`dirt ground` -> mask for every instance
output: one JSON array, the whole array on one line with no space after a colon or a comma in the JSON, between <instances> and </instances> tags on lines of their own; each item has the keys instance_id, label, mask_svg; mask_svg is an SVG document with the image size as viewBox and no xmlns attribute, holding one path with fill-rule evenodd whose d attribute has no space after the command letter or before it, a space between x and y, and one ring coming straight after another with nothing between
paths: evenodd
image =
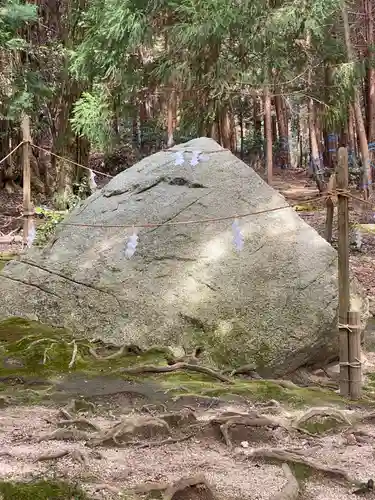
<instances>
[{"instance_id":1,"label":"dirt ground","mask_svg":"<svg viewBox=\"0 0 375 500\"><path fill-rule=\"evenodd\" d=\"M45 404L13 404L8 381L0 381L6 385L6 397L0 397L0 500L23 500L30 497L5 494L1 486L9 481L66 480L80 486L90 499L106 499L223 500L350 500L358 488L366 498L375 498L370 479L375 478L375 457L374 396L367 397L355 404L342 400L336 404L323 400L320 406L308 404L298 406L292 401L251 402L244 397L204 398L204 404L196 397L175 398L144 381L130 385L120 379L107 384L100 379L80 380L73 377L62 382L57 397ZM326 211L321 204L305 201L318 196L315 188L303 174L284 172L276 175L274 185L291 203L300 205L299 215L323 236ZM366 289L370 297L375 296L375 233L362 231L362 249L351 248L350 262L352 271ZM0 200L0 236L21 231L21 196L8 196L3 193ZM361 210L353 203L351 215L353 223L371 223L372 214ZM0 244L0 252L20 253L20 243ZM83 497L70 495L58 497L64 500ZM57 498L41 494L35 500ZM20 387L20 381L16 381L14 387L15 395ZM291 479L283 464L290 464ZM181 478L190 478L181 484Z\"/></svg>"},{"instance_id":2,"label":"dirt ground","mask_svg":"<svg viewBox=\"0 0 375 500\"><path fill-rule=\"evenodd\" d=\"M282 465L288 461L301 486L298 498L306 500L343 500L353 498L353 491L360 488L359 484L350 484L351 479L365 483L375 475L374 447L375 431L373 426L362 420L365 412L346 411L336 417L335 425L324 433L314 435L308 431L296 430L293 426L301 415L301 411L289 411L273 402L271 410L250 405L228 404L214 410L194 408L182 409L179 413L133 412L127 415L94 409L92 413L68 414L59 410L40 407L8 407L0 413L0 480L11 480L67 478L83 487L91 499L143 498L148 493L147 498L159 498L154 491L165 492L168 485L173 485L182 478L202 475L214 497L202 494L199 499L216 498L222 500L252 500L294 498L298 496L277 496L287 484ZM236 415L251 415L247 422L234 424L229 431L231 446L225 443L216 422L224 422ZM281 457L271 461L252 455L266 450L281 453ZM199 498L185 492L176 493L172 498ZM127 430L126 423L135 421L138 427ZM261 415L268 418L263 424L254 420ZM122 427L115 440L113 430ZM171 423L169 427L160 425L164 420ZM189 415L185 422L177 416Z\"/></svg>"}]
</instances>

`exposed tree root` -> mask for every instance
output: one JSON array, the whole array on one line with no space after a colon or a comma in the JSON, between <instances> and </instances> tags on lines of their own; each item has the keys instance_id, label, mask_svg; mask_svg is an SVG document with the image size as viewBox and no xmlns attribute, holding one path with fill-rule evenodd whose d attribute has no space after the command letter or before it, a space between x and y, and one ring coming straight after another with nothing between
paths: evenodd
<instances>
[{"instance_id":1,"label":"exposed tree root","mask_svg":"<svg viewBox=\"0 0 375 500\"><path fill-rule=\"evenodd\" d=\"M102 356L98 354L95 348L89 348L89 352L96 360L103 361L116 359L122 356L123 356L127 349L127 345L122 345L116 352L107 356Z\"/></svg>"},{"instance_id":2,"label":"exposed tree root","mask_svg":"<svg viewBox=\"0 0 375 500\"><path fill-rule=\"evenodd\" d=\"M375 411L373 411L371 412L366 414L360 418L359 422L361 423L368 422L372 422L370 421L375 420ZM357 422L358 424L358 421Z\"/></svg>"},{"instance_id":3,"label":"exposed tree root","mask_svg":"<svg viewBox=\"0 0 375 500\"><path fill-rule=\"evenodd\" d=\"M45 461L58 459L63 457L68 456L74 461L86 466L88 462L87 455L79 450L64 450L40 455L35 461Z\"/></svg>"},{"instance_id":4,"label":"exposed tree root","mask_svg":"<svg viewBox=\"0 0 375 500\"><path fill-rule=\"evenodd\" d=\"M78 348L77 344L75 340L74 340L70 343L68 343L68 345L73 344L73 350L71 360L68 366L69 370L70 369L74 366L78 352Z\"/></svg>"},{"instance_id":5,"label":"exposed tree root","mask_svg":"<svg viewBox=\"0 0 375 500\"><path fill-rule=\"evenodd\" d=\"M290 389L300 389L300 386L297 385L293 382L289 380L279 379L264 379L265 381L270 382L283 388Z\"/></svg>"},{"instance_id":6,"label":"exposed tree root","mask_svg":"<svg viewBox=\"0 0 375 500\"><path fill-rule=\"evenodd\" d=\"M247 375L255 379L261 379L260 375L256 372L253 365L244 365L233 370L229 369L224 372L231 374L230 375L230 376L241 375Z\"/></svg>"},{"instance_id":7,"label":"exposed tree root","mask_svg":"<svg viewBox=\"0 0 375 500\"><path fill-rule=\"evenodd\" d=\"M215 418L210 421L211 424L218 424L222 435L225 441L226 445L231 449L233 445L229 434L230 428L235 426L240 425L251 427L266 427L268 426L274 428L279 427L282 425L271 418L264 416L260 416L255 412L251 412L247 415L233 415L223 416Z\"/></svg>"},{"instance_id":8,"label":"exposed tree root","mask_svg":"<svg viewBox=\"0 0 375 500\"><path fill-rule=\"evenodd\" d=\"M77 441L89 441L93 438L87 432L76 429L57 429L55 431L41 435L37 439L38 442L45 441L54 440Z\"/></svg>"},{"instance_id":9,"label":"exposed tree root","mask_svg":"<svg viewBox=\"0 0 375 500\"><path fill-rule=\"evenodd\" d=\"M110 428L103 430L92 435L89 444L91 446L99 446L104 445L107 443L112 443L119 447L128 446L129 441L121 441L122 436L129 435L138 428L142 428L139 425L142 418L142 426L145 428L149 426L153 426L164 432L170 433L169 425L163 420L156 417L139 417L131 419L125 419L117 423Z\"/></svg>"},{"instance_id":10,"label":"exposed tree root","mask_svg":"<svg viewBox=\"0 0 375 500\"><path fill-rule=\"evenodd\" d=\"M172 485L167 488L164 495L164 500L173 500L173 499L177 492L183 491L189 488L200 486L205 488L211 492L211 488L207 482L206 477L200 474L195 476L184 478L181 479Z\"/></svg>"},{"instance_id":11,"label":"exposed tree root","mask_svg":"<svg viewBox=\"0 0 375 500\"><path fill-rule=\"evenodd\" d=\"M154 483L148 483L137 485L137 486L133 488L134 493L139 494L145 495L156 491L157 492L161 492L165 491L169 487L169 483L163 482L156 482Z\"/></svg>"},{"instance_id":12,"label":"exposed tree root","mask_svg":"<svg viewBox=\"0 0 375 500\"><path fill-rule=\"evenodd\" d=\"M302 415L296 419L294 421L292 425L297 429L301 428L304 424L310 420L310 419L318 417L323 418L330 418L335 420L339 423L343 423L348 425L352 425L351 421L347 417L343 412L337 409L331 408L322 408L311 408L306 412Z\"/></svg>"},{"instance_id":13,"label":"exposed tree root","mask_svg":"<svg viewBox=\"0 0 375 500\"><path fill-rule=\"evenodd\" d=\"M165 373L172 372L180 370L184 370L196 372L205 374L217 379L223 382L231 384L234 382L230 378L216 371L209 368L198 365L182 362L180 363L176 363L172 365L163 366L145 365L141 365L136 367L128 368L124 368L120 369L121 373L135 374L152 373Z\"/></svg>"},{"instance_id":14,"label":"exposed tree root","mask_svg":"<svg viewBox=\"0 0 375 500\"><path fill-rule=\"evenodd\" d=\"M92 429L98 432L101 432L101 428L87 419L86 418L82 418L72 419L70 418L65 420L59 421L57 425L60 427L64 427L73 425L77 427L78 429L83 430Z\"/></svg>"},{"instance_id":15,"label":"exposed tree root","mask_svg":"<svg viewBox=\"0 0 375 500\"><path fill-rule=\"evenodd\" d=\"M122 447L134 446L134 447L142 449L145 448L162 446L168 444L172 444L186 441L195 437L197 433L195 433L176 438L172 438L172 437L159 441L144 442L140 441L135 441L128 442L123 444Z\"/></svg>"},{"instance_id":16,"label":"exposed tree root","mask_svg":"<svg viewBox=\"0 0 375 500\"><path fill-rule=\"evenodd\" d=\"M323 465L309 458L286 449L272 448L255 448L246 450L245 455L254 458L260 458L280 461L283 462L295 464L300 464L306 466L315 471L344 481L353 485L360 486L362 483L350 477L346 471L338 468L331 468Z\"/></svg>"},{"instance_id":17,"label":"exposed tree root","mask_svg":"<svg viewBox=\"0 0 375 500\"><path fill-rule=\"evenodd\" d=\"M300 491L299 484L296 478L287 463L282 464L282 468L286 477L287 481L286 485L282 489L281 491L274 496L269 500L297 500Z\"/></svg>"}]
</instances>

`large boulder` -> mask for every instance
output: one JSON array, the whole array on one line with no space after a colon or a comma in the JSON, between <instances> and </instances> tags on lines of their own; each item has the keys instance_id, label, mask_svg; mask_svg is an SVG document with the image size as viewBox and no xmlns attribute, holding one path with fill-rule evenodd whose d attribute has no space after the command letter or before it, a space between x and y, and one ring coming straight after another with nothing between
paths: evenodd
<instances>
[{"instance_id":1,"label":"large boulder","mask_svg":"<svg viewBox=\"0 0 375 500\"><path fill-rule=\"evenodd\" d=\"M306 364L315 364L336 358L338 351L337 324L337 255L335 250L298 216L281 195L268 185L250 168L210 138L200 138L172 149L199 150L210 156L193 168L190 164L191 152L182 166L176 166L173 151L164 151L150 156L118 175L74 210L65 222L78 225L61 225L51 243L42 250L33 248L19 260L9 263L0 274L0 317L20 316L71 329L75 334L119 344L135 344L142 348L156 345L188 348L202 346L208 359L219 367L254 364L262 376L280 376ZM133 229L121 227L147 223L163 225L138 229L139 243L133 258L125 257L126 243ZM231 223L236 214L250 214L238 221L246 238L243 251L234 249ZM199 224L183 224L197 219L209 219ZM212 220L221 217L229 219L220 221Z\"/></svg>"}]
</instances>

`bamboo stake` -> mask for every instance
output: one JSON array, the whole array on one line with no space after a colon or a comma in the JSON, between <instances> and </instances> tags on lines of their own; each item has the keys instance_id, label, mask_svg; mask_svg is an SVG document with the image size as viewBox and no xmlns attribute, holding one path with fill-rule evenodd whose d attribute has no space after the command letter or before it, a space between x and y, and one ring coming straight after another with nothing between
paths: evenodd
<instances>
[{"instance_id":1,"label":"bamboo stake","mask_svg":"<svg viewBox=\"0 0 375 500\"><path fill-rule=\"evenodd\" d=\"M350 300L349 279L349 223L348 200L347 196L338 193L338 281L339 303L340 365L340 394L344 396L349 396L349 352L347 324L347 316L349 309ZM347 190L348 186L348 154L346 148L341 147L338 151L337 180L337 186L338 190Z\"/></svg>"},{"instance_id":2,"label":"bamboo stake","mask_svg":"<svg viewBox=\"0 0 375 500\"><path fill-rule=\"evenodd\" d=\"M361 395L362 381L361 349L361 328L360 323L361 317L360 312L354 311L349 311L347 316L348 330L348 335L349 339L348 343L349 353L348 357L349 367L349 394L350 398L355 400L359 399Z\"/></svg>"}]
</instances>

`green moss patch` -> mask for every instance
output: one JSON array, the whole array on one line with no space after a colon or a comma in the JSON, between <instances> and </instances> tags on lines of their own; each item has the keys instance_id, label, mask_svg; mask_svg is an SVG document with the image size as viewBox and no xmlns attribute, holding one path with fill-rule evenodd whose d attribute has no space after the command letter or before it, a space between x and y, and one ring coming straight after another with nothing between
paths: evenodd
<instances>
[{"instance_id":1,"label":"green moss patch","mask_svg":"<svg viewBox=\"0 0 375 500\"><path fill-rule=\"evenodd\" d=\"M308 405L321 405L322 403L345 404L344 400L334 392L318 388L301 388L293 385L285 387L273 381L261 380L248 380L233 378L233 384L222 383L209 375L194 372L180 371L165 373L126 374L121 372L122 368L146 365L166 365L172 356L168 349L156 348L141 352L133 346L120 352L118 347L106 345L100 342L91 343L85 339L74 339L70 332L64 329L54 328L35 322L19 318L11 318L0 323L0 394L13 397L14 392L18 401L34 403L40 403L49 399L56 383L74 376L83 375L85 380L106 376L146 385L151 381L172 397L182 395L213 397L224 397L239 396L251 401L266 401L272 399L297 407ZM9 391L13 385L17 385L17 391Z\"/></svg>"},{"instance_id":2,"label":"green moss patch","mask_svg":"<svg viewBox=\"0 0 375 500\"><path fill-rule=\"evenodd\" d=\"M17 256L17 255L10 252L0 252L0 271L3 269L8 262L18 257Z\"/></svg>"},{"instance_id":3,"label":"green moss patch","mask_svg":"<svg viewBox=\"0 0 375 500\"><path fill-rule=\"evenodd\" d=\"M112 346L95 345L85 340L76 339L67 331L63 329L50 327L33 321L29 321L21 318L13 318L0 322L0 377L9 376L13 374L30 377L35 376L51 377L52 375L76 372L83 372L89 376L93 376L103 373L113 373L118 372L120 368L142 364L165 364L167 355L165 350L155 348L138 354L126 351L122 355L109 359L96 359L89 350L95 349L97 355L104 358L118 353L119 348Z\"/></svg>"},{"instance_id":4,"label":"green moss patch","mask_svg":"<svg viewBox=\"0 0 375 500\"><path fill-rule=\"evenodd\" d=\"M239 395L250 401L263 402L274 399L280 402L284 402L294 407L302 407L308 405L312 406L331 403L345 405L345 400L335 393L328 390L312 388L300 388L302 387L289 388L283 387L274 382L265 380L235 380L233 384L229 385L215 382L211 380L188 380L176 373L172 380L168 376L160 381L161 385L167 389L170 393L177 395L186 395L215 397L234 396Z\"/></svg>"},{"instance_id":5,"label":"green moss patch","mask_svg":"<svg viewBox=\"0 0 375 500\"><path fill-rule=\"evenodd\" d=\"M341 425L336 418L322 418L318 420L314 420L312 419L304 423L301 427L306 430L313 434L322 434L332 429L336 429Z\"/></svg>"},{"instance_id":6,"label":"green moss patch","mask_svg":"<svg viewBox=\"0 0 375 500\"><path fill-rule=\"evenodd\" d=\"M39 482L26 483L4 482L0 482L0 497L3 500L82 500L88 500L88 498L81 489L68 483L57 481L37 481Z\"/></svg>"}]
</instances>

